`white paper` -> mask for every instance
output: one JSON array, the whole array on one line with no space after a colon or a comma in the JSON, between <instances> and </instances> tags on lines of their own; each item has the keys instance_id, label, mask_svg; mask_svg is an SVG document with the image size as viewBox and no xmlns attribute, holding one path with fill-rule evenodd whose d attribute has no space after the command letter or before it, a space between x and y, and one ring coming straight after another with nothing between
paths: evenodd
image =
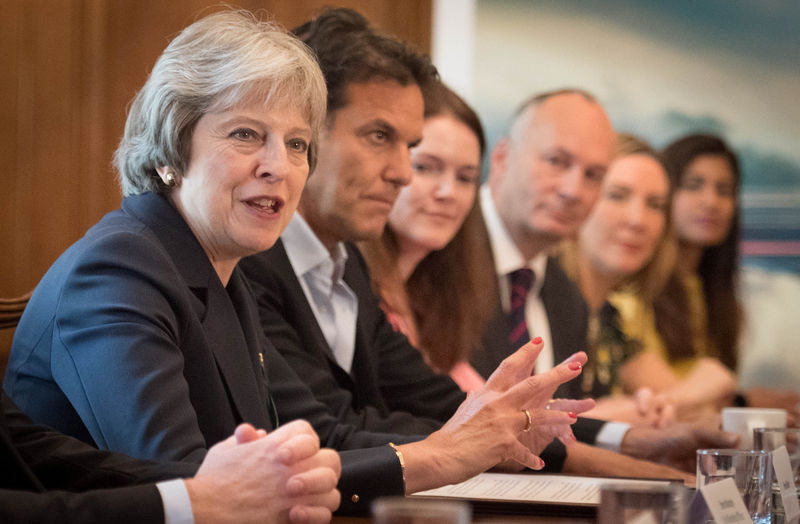
<instances>
[{"instance_id":1,"label":"white paper","mask_svg":"<svg viewBox=\"0 0 800 524\"><path fill-rule=\"evenodd\" d=\"M710 511L714 521L723 523L728 522L753 522L735 483L731 477L720 481L707 484L700 489L706 503Z\"/></svg>"},{"instance_id":2,"label":"white paper","mask_svg":"<svg viewBox=\"0 0 800 524\"><path fill-rule=\"evenodd\" d=\"M669 481L585 477L556 475L509 474L499 473L484 473L462 483L417 493L412 497L438 497L485 500L490 501L565 504L595 506L600 505L600 491L602 486L611 484L618 485L669 486Z\"/></svg>"},{"instance_id":3,"label":"white paper","mask_svg":"<svg viewBox=\"0 0 800 524\"><path fill-rule=\"evenodd\" d=\"M786 522L796 521L800 516L800 505L798 502L797 491L794 480L794 475L787 450L785 446L782 446L772 451L772 455L773 465L777 481L779 486L784 509L785 518Z\"/></svg>"}]
</instances>

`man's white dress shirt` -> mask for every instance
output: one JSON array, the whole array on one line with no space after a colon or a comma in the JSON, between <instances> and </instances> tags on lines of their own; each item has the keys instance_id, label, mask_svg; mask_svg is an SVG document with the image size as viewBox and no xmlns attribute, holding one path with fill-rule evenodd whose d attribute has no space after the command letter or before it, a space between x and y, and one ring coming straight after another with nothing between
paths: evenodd
<instances>
[{"instance_id":1,"label":"man's white dress shirt","mask_svg":"<svg viewBox=\"0 0 800 524\"><path fill-rule=\"evenodd\" d=\"M332 255L317 237L302 216L296 212L281 237L286 253L319 325L339 365L346 371L350 371L354 354L358 304L356 295L343 280L343 276L347 259L347 250L342 242L337 243Z\"/></svg>"}]
</instances>

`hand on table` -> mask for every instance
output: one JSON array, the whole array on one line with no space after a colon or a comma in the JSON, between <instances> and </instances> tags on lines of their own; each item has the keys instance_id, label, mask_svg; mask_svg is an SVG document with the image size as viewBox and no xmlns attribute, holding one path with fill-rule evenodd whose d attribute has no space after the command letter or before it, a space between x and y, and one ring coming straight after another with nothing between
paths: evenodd
<instances>
[{"instance_id":1,"label":"hand on table","mask_svg":"<svg viewBox=\"0 0 800 524\"><path fill-rule=\"evenodd\" d=\"M675 423L664 429L658 429L643 427L633 427L628 430L623 438L621 445L621 452L634 457L664 464L693 473L696 469L696 450L712 448L731 448L737 446L739 439L738 435L720 430L717 425L698 423Z\"/></svg>"}]
</instances>

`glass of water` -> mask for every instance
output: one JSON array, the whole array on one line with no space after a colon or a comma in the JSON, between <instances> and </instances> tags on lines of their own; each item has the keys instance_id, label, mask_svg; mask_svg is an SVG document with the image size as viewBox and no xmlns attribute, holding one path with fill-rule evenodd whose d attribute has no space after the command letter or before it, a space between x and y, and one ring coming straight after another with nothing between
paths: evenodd
<instances>
[{"instance_id":1,"label":"glass of water","mask_svg":"<svg viewBox=\"0 0 800 524\"><path fill-rule=\"evenodd\" d=\"M754 523L765 524L771 524L772 479L773 473L770 452L761 450L713 449L697 450L697 463L696 478L698 493L703 486L729 478L733 480Z\"/></svg>"}]
</instances>

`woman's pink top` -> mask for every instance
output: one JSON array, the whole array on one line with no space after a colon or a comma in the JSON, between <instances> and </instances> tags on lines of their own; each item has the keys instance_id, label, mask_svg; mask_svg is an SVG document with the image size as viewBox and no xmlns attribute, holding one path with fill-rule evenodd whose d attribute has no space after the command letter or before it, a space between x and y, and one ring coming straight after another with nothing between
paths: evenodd
<instances>
[{"instance_id":1,"label":"woman's pink top","mask_svg":"<svg viewBox=\"0 0 800 524\"><path fill-rule=\"evenodd\" d=\"M449 375L454 382L459 386L461 390L468 393L481 389L485 383L483 377L466 361L461 361L450 370ZM405 334L411 344L418 348L418 336L413 319L409 319L390 308L386 301L382 299L381 307L385 312L387 319L395 330Z\"/></svg>"},{"instance_id":2,"label":"woman's pink top","mask_svg":"<svg viewBox=\"0 0 800 524\"><path fill-rule=\"evenodd\" d=\"M473 392L481 389L484 385L485 381L481 375L466 361L461 361L454 365L452 369L450 370L449 375L464 392Z\"/></svg>"}]
</instances>

